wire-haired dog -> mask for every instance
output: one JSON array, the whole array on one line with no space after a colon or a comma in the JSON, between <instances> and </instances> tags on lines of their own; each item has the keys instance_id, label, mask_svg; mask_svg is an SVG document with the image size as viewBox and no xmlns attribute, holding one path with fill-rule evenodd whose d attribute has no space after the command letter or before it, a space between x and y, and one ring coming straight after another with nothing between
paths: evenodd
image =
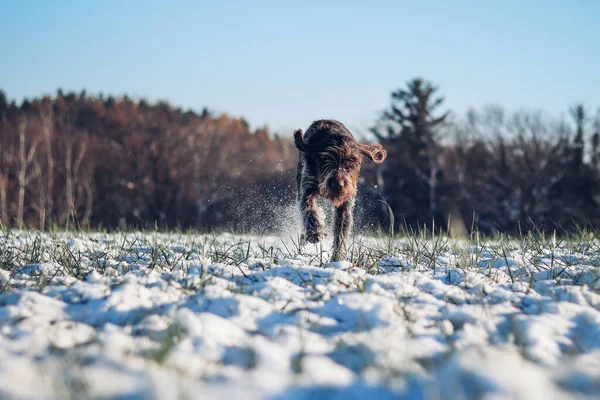
<instances>
[{"instance_id":1,"label":"wire-haired dog","mask_svg":"<svg viewBox=\"0 0 600 400\"><path fill-rule=\"evenodd\" d=\"M294 132L295 144L300 153L297 171L297 183L299 207L303 217L304 229L303 240L313 243L319 242L325 235L325 230L323 212L317 203L317 198L320 194L334 205L334 241L332 253L332 261L342 260L346 257L353 221L353 210L355 202L356 189L363 157L366 156L376 163L381 163L386 157L387 153L380 144L359 144L348 129L340 122L333 120L317 120L312 123L304 135L300 128Z\"/></svg>"}]
</instances>

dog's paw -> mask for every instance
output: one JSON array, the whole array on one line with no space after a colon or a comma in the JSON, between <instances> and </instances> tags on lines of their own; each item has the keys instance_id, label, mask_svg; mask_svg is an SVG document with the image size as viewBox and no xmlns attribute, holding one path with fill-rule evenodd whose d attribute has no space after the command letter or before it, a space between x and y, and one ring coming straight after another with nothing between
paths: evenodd
<instances>
[{"instance_id":1,"label":"dog's paw","mask_svg":"<svg viewBox=\"0 0 600 400\"><path fill-rule=\"evenodd\" d=\"M318 243L326 236L325 232L317 230L309 232L306 235L304 234L301 235L301 242L304 243L310 243L314 244Z\"/></svg>"}]
</instances>

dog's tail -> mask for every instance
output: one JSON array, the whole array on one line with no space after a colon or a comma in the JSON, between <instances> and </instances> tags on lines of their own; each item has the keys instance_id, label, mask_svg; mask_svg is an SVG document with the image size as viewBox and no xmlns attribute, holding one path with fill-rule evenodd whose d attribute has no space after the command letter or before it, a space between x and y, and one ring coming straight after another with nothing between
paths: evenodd
<instances>
[{"instance_id":1,"label":"dog's tail","mask_svg":"<svg viewBox=\"0 0 600 400\"><path fill-rule=\"evenodd\" d=\"M303 133L302 129L298 129L294 131L294 139L295 145L298 150L302 152L306 152L306 147L303 141Z\"/></svg>"}]
</instances>

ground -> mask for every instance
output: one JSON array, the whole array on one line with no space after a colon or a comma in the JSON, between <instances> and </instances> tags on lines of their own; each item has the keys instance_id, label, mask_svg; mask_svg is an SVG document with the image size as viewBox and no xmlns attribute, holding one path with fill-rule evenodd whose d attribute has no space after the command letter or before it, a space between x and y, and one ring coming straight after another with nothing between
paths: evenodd
<instances>
[{"instance_id":1,"label":"ground","mask_svg":"<svg viewBox=\"0 0 600 400\"><path fill-rule=\"evenodd\" d=\"M0 398L191 398L297 399L322 398L356 399L379 398L515 398L530 399L591 398L600 396L600 241L589 235L561 240L554 237L526 236L518 239L454 240L447 237L356 238L348 262L328 263L327 245L301 247L293 237L142 233L95 233L3 231L0 235Z\"/></svg>"}]
</instances>

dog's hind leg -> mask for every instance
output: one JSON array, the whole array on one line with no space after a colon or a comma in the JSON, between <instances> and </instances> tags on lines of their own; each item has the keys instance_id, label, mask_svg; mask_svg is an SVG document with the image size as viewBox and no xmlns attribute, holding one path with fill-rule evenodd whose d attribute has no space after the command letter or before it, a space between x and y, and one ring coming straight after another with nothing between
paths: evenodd
<instances>
[{"instance_id":1,"label":"dog's hind leg","mask_svg":"<svg viewBox=\"0 0 600 400\"><path fill-rule=\"evenodd\" d=\"M354 197L349 200L340 206L335 208L334 213L334 240L331 261L337 261L344 260L346 257L351 237L351 233L353 225L353 211L355 203Z\"/></svg>"},{"instance_id":2,"label":"dog's hind leg","mask_svg":"<svg viewBox=\"0 0 600 400\"><path fill-rule=\"evenodd\" d=\"M324 215L322 210L317 203L317 199L319 195L317 175L313 165L309 160L304 159L300 161L298 165L299 169L297 174L298 180L298 202L300 211L303 219L304 231L303 239L311 243L317 243L325 237ZM301 157L305 157L303 154Z\"/></svg>"}]
</instances>

